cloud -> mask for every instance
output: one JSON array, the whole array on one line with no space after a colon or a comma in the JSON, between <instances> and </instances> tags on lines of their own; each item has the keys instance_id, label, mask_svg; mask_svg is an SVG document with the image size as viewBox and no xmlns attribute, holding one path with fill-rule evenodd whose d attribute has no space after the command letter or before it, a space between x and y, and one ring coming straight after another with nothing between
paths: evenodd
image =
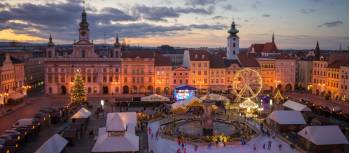
<instances>
[{"instance_id":1,"label":"cloud","mask_svg":"<svg viewBox=\"0 0 350 153\"><path fill-rule=\"evenodd\" d=\"M212 17L213 20L226 19L228 17L220 16L216 16Z\"/></svg>"},{"instance_id":2,"label":"cloud","mask_svg":"<svg viewBox=\"0 0 350 153\"><path fill-rule=\"evenodd\" d=\"M224 5L222 8L228 11L237 11L238 9L230 4L226 4L228 5Z\"/></svg>"},{"instance_id":3,"label":"cloud","mask_svg":"<svg viewBox=\"0 0 350 153\"><path fill-rule=\"evenodd\" d=\"M321 28L322 27L328 27L329 28L338 26L344 23L343 21L338 21L340 20L336 21L326 22L322 24L317 26L317 27Z\"/></svg>"},{"instance_id":4,"label":"cloud","mask_svg":"<svg viewBox=\"0 0 350 153\"><path fill-rule=\"evenodd\" d=\"M226 1L224 0L185 0L185 4L187 5L196 6L200 5L199 6L214 5L218 3L219 2Z\"/></svg>"},{"instance_id":5,"label":"cloud","mask_svg":"<svg viewBox=\"0 0 350 153\"><path fill-rule=\"evenodd\" d=\"M35 4L25 3L9 7L7 3L0 3L0 31L7 30L13 30L15 34L19 35L24 34L40 38L47 38L50 32L54 37L55 41L68 42L78 37L78 24L81 18L81 13L82 7L79 1L71 0L65 3L61 3ZM87 17L92 39L103 39L105 34L109 34L113 35L117 32L124 37L138 37L161 36L172 35L185 32L188 33L195 29L212 30L217 30L225 28L225 26L220 24L199 24L185 25L179 24L171 26L165 26L142 22L140 16L134 15L131 11L130 14L125 12L117 8L106 7L101 9L98 11L90 11L96 8L87 8ZM173 7L143 7L139 13L142 13L142 17L145 17L149 20L162 20L168 18L175 18L182 14L194 13L208 15L213 13L213 7L208 7L208 9L201 8L183 7L171 8ZM163 15L157 18L156 15Z\"/></svg>"},{"instance_id":6,"label":"cloud","mask_svg":"<svg viewBox=\"0 0 350 153\"><path fill-rule=\"evenodd\" d=\"M300 9L300 11L299 12L303 14L309 14L315 12L315 9Z\"/></svg>"},{"instance_id":7,"label":"cloud","mask_svg":"<svg viewBox=\"0 0 350 153\"><path fill-rule=\"evenodd\" d=\"M262 17L268 18L272 16L269 14L264 14L263 13Z\"/></svg>"},{"instance_id":8,"label":"cloud","mask_svg":"<svg viewBox=\"0 0 350 153\"><path fill-rule=\"evenodd\" d=\"M213 13L214 9L214 7L213 6L209 7L206 9L202 8L182 7L172 8L174 7L162 7L150 6L140 5L136 5L131 9L134 15L144 19L155 21L167 21L166 18L176 18L180 16L182 14L186 14L190 13L204 15L209 15Z\"/></svg>"}]
</instances>

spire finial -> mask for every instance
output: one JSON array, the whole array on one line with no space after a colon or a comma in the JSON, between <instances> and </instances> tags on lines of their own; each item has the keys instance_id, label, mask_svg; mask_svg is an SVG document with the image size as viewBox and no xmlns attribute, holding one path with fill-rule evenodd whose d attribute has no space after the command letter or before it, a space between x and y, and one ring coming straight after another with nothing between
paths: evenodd
<instances>
[{"instance_id":1,"label":"spire finial","mask_svg":"<svg viewBox=\"0 0 350 153\"><path fill-rule=\"evenodd\" d=\"M274 38L274 31L272 36L272 40L273 44L275 39Z\"/></svg>"},{"instance_id":2,"label":"spire finial","mask_svg":"<svg viewBox=\"0 0 350 153\"><path fill-rule=\"evenodd\" d=\"M83 6L83 11L85 11L86 6L85 3L86 5L85 1L86 0L82 0Z\"/></svg>"}]
</instances>

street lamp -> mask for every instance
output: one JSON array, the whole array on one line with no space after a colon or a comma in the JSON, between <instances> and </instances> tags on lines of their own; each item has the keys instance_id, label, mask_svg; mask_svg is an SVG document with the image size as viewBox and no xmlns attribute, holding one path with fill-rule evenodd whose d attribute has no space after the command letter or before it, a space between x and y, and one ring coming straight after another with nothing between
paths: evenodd
<instances>
[{"instance_id":1,"label":"street lamp","mask_svg":"<svg viewBox=\"0 0 350 153\"><path fill-rule=\"evenodd\" d=\"M32 88L31 87L30 85L24 85L23 87L22 85L23 93L26 97L27 95L27 91Z\"/></svg>"}]
</instances>

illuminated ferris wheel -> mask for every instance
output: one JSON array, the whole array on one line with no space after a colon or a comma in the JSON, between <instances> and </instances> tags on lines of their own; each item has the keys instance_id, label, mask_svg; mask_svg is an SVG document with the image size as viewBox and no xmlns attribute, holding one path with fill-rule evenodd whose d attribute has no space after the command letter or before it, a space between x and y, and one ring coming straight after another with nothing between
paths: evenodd
<instances>
[{"instance_id":1,"label":"illuminated ferris wheel","mask_svg":"<svg viewBox=\"0 0 350 153\"><path fill-rule=\"evenodd\" d=\"M237 71L233 79L233 92L236 96L236 97L235 101L239 101L242 99L244 100L249 99L253 99L257 97L260 92L262 88L262 79L258 71L254 70L250 68L244 68L238 71Z\"/></svg>"}]
</instances>

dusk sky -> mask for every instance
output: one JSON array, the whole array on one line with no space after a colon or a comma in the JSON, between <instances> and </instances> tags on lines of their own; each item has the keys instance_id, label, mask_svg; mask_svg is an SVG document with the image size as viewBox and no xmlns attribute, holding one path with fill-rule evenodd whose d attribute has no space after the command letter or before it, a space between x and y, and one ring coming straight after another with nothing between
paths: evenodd
<instances>
[{"instance_id":1,"label":"dusk sky","mask_svg":"<svg viewBox=\"0 0 350 153\"><path fill-rule=\"evenodd\" d=\"M103 43L105 37L108 43L112 43L116 32L121 37L125 39L128 44L146 46L158 46L165 44L182 47L225 47L226 43L227 31L233 19L238 26L241 48L247 48L253 43L263 43L271 40L271 34L275 32L275 38L278 48L310 49L315 47L316 41L320 42L321 49L338 49L341 43L344 50L348 47L349 37L349 0L344 0L86 0L86 7L90 26L91 36L95 43ZM83 4L81 0L58 0L53 3L51 0L0 0L0 41L47 42L50 32L56 44L71 43L78 38L78 25L80 21Z\"/></svg>"}]
</instances>

